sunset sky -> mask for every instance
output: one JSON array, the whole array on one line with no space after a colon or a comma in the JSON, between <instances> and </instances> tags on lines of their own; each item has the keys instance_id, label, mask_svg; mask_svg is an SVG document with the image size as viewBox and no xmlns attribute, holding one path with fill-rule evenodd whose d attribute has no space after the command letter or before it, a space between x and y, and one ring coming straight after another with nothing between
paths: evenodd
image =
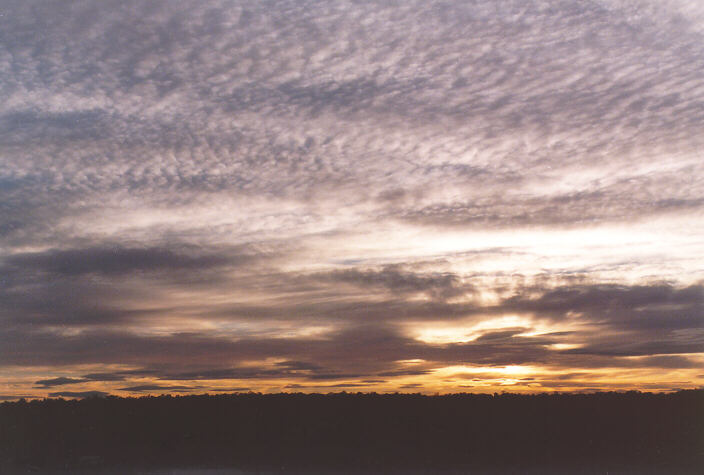
<instances>
[{"instance_id":1,"label":"sunset sky","mask_svg":"<svg viewBox=\"0 0 704 475\"><path fill-rule=\"evenodd\" d=\"M0 1L0 398L79 396L91 391L127 395L252 391L271 392L524 392L622 390L663 391L704 386L704 2L696 0L254 1Z\"/></svg>"}]
</instances>

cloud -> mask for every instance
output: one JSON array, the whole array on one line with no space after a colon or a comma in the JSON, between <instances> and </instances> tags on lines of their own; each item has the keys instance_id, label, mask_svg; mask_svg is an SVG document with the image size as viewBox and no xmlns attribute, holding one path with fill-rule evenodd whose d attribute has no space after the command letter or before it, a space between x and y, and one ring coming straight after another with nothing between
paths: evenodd
<instances>
[{"instance_id":1,"label":"cloud","mask_svg":"<svg viewBox=\"0 0 704 475\"><path fill-rule=\"evenodd\" d=\"M704 335L700 333L693 338L688 338L684 341L673 341L669 339L656 339L618 345L613 337L610 342L596 343L587 346L583 348L568 350L570 353L579 354L590 354L610 356L639 356L677 354L700 353L704 342ZM655 367L662 367L658 363ZM656 359L654 362L661 361Z\"/></svg>"},{"instance_id":2,"label":"cloud","mask_svg":"<svg viewBox=\"0 0 704 475\"><path fill-rule=\"evenodd\" d=\"M21 399L28 399L36 397L37 396L31 396L27 395L21 396L23 395L0 395L0 401L13 401Z\"/></svg>"},{"instance_id":3,"label":"cloud","mask_svg":"<svg viewBox=\"0 0 704 475\"><path fill-rule=\"evenodd\" d=\"M116 247L112 248L95 248L64 250L52 250L40 253L30 253L12 255L6 258L6 264L26 270L40 271L70 276L91 273L114 275L124 274L132 272L143 272L167 270L195 270L206 269L236 263L238 259L228 256L209 255L204 256L180 254L168 249L151 248L143 249L136 248L128 249Z\"/></svg>"},{"instance_id":4,"label":"cloud","mask_svg":"<svg viewBox=\"0 0 704 475\"><path fill-rule=\"evenodd\" d=\"M504 305L510 306L514 305L542 312L553 312L582 311L613 308L622 310L627 308L640 309L655 305L670 305L675 307L685 305L704 305L704 285L695 285L679 288L667 283L658 283L649 285L637 285L633 286L610 284L591 284L559 287L555 289L545 289L537 299L525 300L520 296L508 299Z\"/></svg>"},{"instance_id":5,"label":"cloud","mask_svg":"<svg viewBox=\"0 0 704 475\"><path fill-rule=\"evenodd\" d=\"M75 384L84 382L87 380L77 378L57 377L58 378L46 379L37 381L34 383L41 386L38 387L46 388L56 386L71 384Z\"/></svg>"},{"instance_id":6,"label":"cloud","mask_svg":"<svg viewBox=\"0 0 704 475\"><path fill-rule=\"evenodd\" d=\"M321 315L347 324L318 336L283 337L266 334L244 335L237 339L205 332L164 335L137 335L125 330L84 330L72 335L21 327L3 329L0 359L8 365L127 364L142 366L142 370L88 374L79 379L64 377L38 381L42 386L92 381L118 381L130 376L154 376L169 380L193 380L295 378L314 380L427 374L432 365L467 363L496 365L536 363L562 365L612 365L609 361L595 360L595 356L652 356L652 367L684 364L684 360L662 358L655 356L700 353L702 341L701 318L681 319L682 315L699 315L701 288L677 288L661 284L650 286L618 287L586 285L543 289L537 298L522 300L510 295L499 304L475 308L475 314L436 313L444 306L421 306L426 312L413 316L415 305L385 306L386 311L396 310L400 314L390 319L377 319L373 310L365 310L368 320L364 323L355 306L344 303L336 308L327 305L320 307ZM523 322L528 326L512 326L481 331L472 341L461 343L425 343L408 335L402 327L414 318L426 324L457 323L470 326L486 321L487 315L502 315L507 312L526 312ZM541 321L580 325L573 331L535 332ZM430 367L399 368L397 361L416 359L432 362ZM283 359L268 366L240 366L239 362L262 360L272 357ZM212 361L231 361L232 367L213 366ZM567 343L566 349L556 350L550 347ZM536 294L536 287L519 293ZM614 360L619 366L630 364ZM281 310L285 315L289 310L284 306Z\"/></svg>"},{"instance_id":7,"label":"cloud","mask_svg":"<svg viewBox=\"0 0 704 475\"><path fill-rule=\"evenodd\" d=\"M571 226L589 225L606 221L633 220L646 207L650 215L654 215L692 211L700 211L704 205L704 199L698 196L688 198L670 196L660 199L647 198L660 193L655 189L662 186L662 182L671 180L675 177L659 176L657 185L652 178L631 178L602 189L598 189L586 192L581 191L553 196L528 198L523 197L507 198L503 196L491 196L473 200L447 203L443 202L425 206L419 209L408 208L401 211L400 217L411 222L435 226L465 227L486 226L507 228L532 225Z\"/></svg>"},{"instance_id":8,"label":"cloud","mask_svg":"<svg viewBox=\"0 0 704 475\"><path fill-rule=\"evenodd\" d=\"M0 261L0 270L4 275L4 285L0 292L3 318L20 323L39 322L43 324L98 325L167 314L175 310L173 306L143 304L147 300L160 292L158 287L189 287L193 289L217 285L227 281L228 273L259 265L272 258L268 252L242 247L212 250L208 254L193 248L178 246L174 248L126 248L118 246L96 248L57 250L9 255Z\"/></svg>"},{"instance_id":9,"label":"cloud","mask_svg":"<svg viewBox=\"0 0 704 475\"><path fill-rule=\"evenodd\" d=\"M389 289L394 295L420 293L426 293L435 298L445 299L451 297L456 297L473 291L471 284L463 284L457 275L449 273L442 273L434 274L428 273L424 274L404 271L393 266L387 266L379 270L363 270L354 269L336 270L328 273L320 274L314 277L327 281L331 280L366 287L380 287Z\"/></svg>"},{"instance_id":10,"label":"cloud","mask_svg":"<svg viewBox=\"0 0 704 475\"><path fill-rule=\"evenodd\" d=\"M120 381L124 380L127 375L139 374L141 375L151 373L148 371L124 371L126 372L114 373L92 373L83 375L84 380L89 381Z\"/></svg>"},{"instance_id":11,"label":"cloud","mask_svg":"<svg viewBox=\"0 0 704 475\"><path fill-rule=\"evenodd\" d=\"M247 387L233 387L235 388L215 389L209 389L209 392L217 392L230 393L247 392L251 391L251 389Z\"/></svg>"},{"instance_id":12,"label":"cloud","mask_svg":"<svg viewBox=\"0 0 704 475\"><path fill-rule=\"evenodd\" d=\"M322 367L316 364L300 361L284 361L275 363L275 366L284 368L288 370L295 371L316 371L322 369Z\"/></svg>"},{"instance_id":13,"label":"cloud","mask_svg":"<svg viewBox=\"0 0 704 475\"><path fill-rule=\"evenodd\" d=\"M153 381L231 380L304 382L390 378L433 378L438 369L453 365L534 365L553 368L628 368L691 369L701 352L704 297L702 287L703 137L704 11L694 2L565 1L551 6L511 0L310 3L185 1L179 3L8 3L0 43L0 231L0 367L56 367L58 377L36 381L42 387L97 382L161 387ZM449 333L444 344L420 340L420 327ZM412 368L399 361L424 359Z\"/></svg>"},{"instance_id":14,"label":"cloud","mask_svg":"<svg viewBox=\"0 0 704 475\"><path fill-rule=\"evenodd\" d=\"M310 369L282 367L280 363L276 363L273 368L267 367L254 367L250 366L244 367L207 369L194 371L167 373L162 375L160 379L171 380L226 380L235 379L239 380L244 379L276 378L299 377L310 377ZM318 371L320 367L311 365L314 371ZM233 354L237 350L233 347Z\"/></svg>"},{"instance_id":15,"label":"cloud","mask_svg":"<svg viewBox=\"0 0 704 475\"><path fill-rule=\"evenodd\" d=\"M39 385L39 387L44 388L71 384L75 384L95 382L106 382L123 381L129 376L144 376L152 374L154 370L129 370L113 373L94 373L86 374L79 378L59 377L35 381L35 384Z\"/></svg>"},{"instance_id":16,"label":"cloud","mask_svg":"<svg viewBox=\"0 0 704 475\"><path fill-rule=\"evenodd\" d=\"M536 298L526 299L527 289L520 295L508 298L502 306L507 309L531 311L543 316L561 319L570 314L583 314L585 319L622 329L643 330L654 332L684 328L701 328L704 322L701 317L704 307L704 286L698 284L685 287L679 287L668 284L637 285L632 286L609 284L585 284L587 285L566 286L544 291Z\"/></svg>"},{"instance_id":17,"label":"cloud","mask_svg":"<svg viewBox=\"0 0 704 475\"><path fill-rule=\"evenodd\" d=\"M131 386L120 388L119 389L124 391L135 392L162 392L166 391L169 392L182 392L192 390L197 388L189 386L165 385L137 385L135 386Z\"/></svg>"},{"instance_id":18,"label":"cloud","mask_svg":"<svg viewBox=\"0 0 704 475\"><path fill-rule=\"evenodd\" d=\"M2 223L9 243L51 239L59 226L96 208L109 213L136 208L185 209L209 199L255 196L270 200L270 212L284 195L300 203L297 210L306 221L324 219L330 210L344 204L328 194L341 188L359 200L370 186L383 198L401 188L393 215L443 225L474 226L598 222L702 208L697 183L687 179L701 171L698 162L685 157L702 146L696 133L703 118L698 80L703 63L696 53L702 32L699 17L686 18L672 4L657 11L620 2L565 2L553 10L511 1L469 3L413 2L392 6L382 3L287 8L283 2L265 8L242 3L184 2L175 9L159 3L143 7L45 4L31 11L20 5L13 5L4 43L12 60L1 63L8 85L0 122L8 157L2 192L8 219ZM249 229L260 221L244 207L242 225ZM384 206L358 218L374 220L387 213ZM63 47L41 47L36 31ZM576 181L566 193L554 188L563 180ZM85 234L63 225L59 237ZM586 159L593 165L586 174L578 175ZM638 157L639 167L622 168ZM197 222L202 237L208 224ZM311 197L325 198L313 206ZM288 28L277 27L285 17Z\"/></svg>"},{"instance_id":19,"label":"cloud","mask_svg":"<svg viewBox=\"0 0 704 475\"><path fill-rule=\"evenodd\" d=\"M314 387L321 388L349 388L368 387L368 385L363 383L337 383L337 384L321 386L316 386Z\"/></svg>"},{"instance_id":20,"label":"cloud","mask_svg":"<svg viewBox=\"0 0 704 475\"><path fill-rule=\"evenodd\" d=\"M68 397L81 398L100 397L104 397L110 394L105 392L99 391L85 391L81 392L63 391L60 392L53 392L49 393L48 397Z\"/></svg>"}]
</instances>

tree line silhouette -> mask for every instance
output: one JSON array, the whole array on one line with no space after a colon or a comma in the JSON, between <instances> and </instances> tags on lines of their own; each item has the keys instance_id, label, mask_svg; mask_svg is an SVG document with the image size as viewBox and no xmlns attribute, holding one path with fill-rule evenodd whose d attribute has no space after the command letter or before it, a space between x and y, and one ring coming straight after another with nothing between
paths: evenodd
<instances>
[{"instance_id":1,"label":"tree line silhouette","mask_svg":"<svg viewBox=\"0 0 704 475\"><path fill-rule=\"evenodd\" d=\"M413 394L340 393L330 394L261 394L257 393L123 398L112 396L76 400L50 399L0 403L0 473L28 468L68 470L82 466L135 468L194 467L290 470L352 469L373 470L437 469L480 470L486 469L527 470L531 469L656 470L671 473L704 467L704 390L686 390L665 394L631 392L621 393L510 395L457 394L436 396Z\"/></svg>"}]
</instances>

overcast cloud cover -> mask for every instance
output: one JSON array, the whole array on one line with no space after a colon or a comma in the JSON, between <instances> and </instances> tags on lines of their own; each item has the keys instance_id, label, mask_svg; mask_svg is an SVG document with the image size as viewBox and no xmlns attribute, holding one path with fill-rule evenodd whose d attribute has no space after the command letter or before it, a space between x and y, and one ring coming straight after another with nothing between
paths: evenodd
<instances>
[{"instance_id":1,"label":"overcast cloud cover","mask_svg":"<svg viewBox=\"0 0 704 475\"><path fill-rule=\"evenodd\" d=\"M131 394L250 390L517 391L623 389L667 390L704 384L704 12L704 4L696 0L436 1L167 1L81 2L0 0L0 400L29 395L77 397L96 393Z\"/></svg>"}]
</instances>

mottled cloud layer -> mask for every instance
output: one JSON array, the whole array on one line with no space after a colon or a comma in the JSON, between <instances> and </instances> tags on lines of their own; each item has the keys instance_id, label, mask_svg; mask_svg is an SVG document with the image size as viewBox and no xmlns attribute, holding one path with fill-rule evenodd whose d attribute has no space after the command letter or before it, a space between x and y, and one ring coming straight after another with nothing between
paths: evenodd
<instances>
[{"instance_id":1,"label":"mottled cloud layer","mask_svg":"<svg viewBox=\"0 0 704 475\"><path fill-rule=\"evenodd\" d=\"M370 2L277 0L257 2L0 2L0 358L0 392L3 398L30 394L78 397L96 392L127 394L228 390L318 390L491 391L504 387L522 391L643 388L661 390L702 385L704 354L704 90L704 8L698 1L436 1Z\"/></svg>"}]
</instances>

